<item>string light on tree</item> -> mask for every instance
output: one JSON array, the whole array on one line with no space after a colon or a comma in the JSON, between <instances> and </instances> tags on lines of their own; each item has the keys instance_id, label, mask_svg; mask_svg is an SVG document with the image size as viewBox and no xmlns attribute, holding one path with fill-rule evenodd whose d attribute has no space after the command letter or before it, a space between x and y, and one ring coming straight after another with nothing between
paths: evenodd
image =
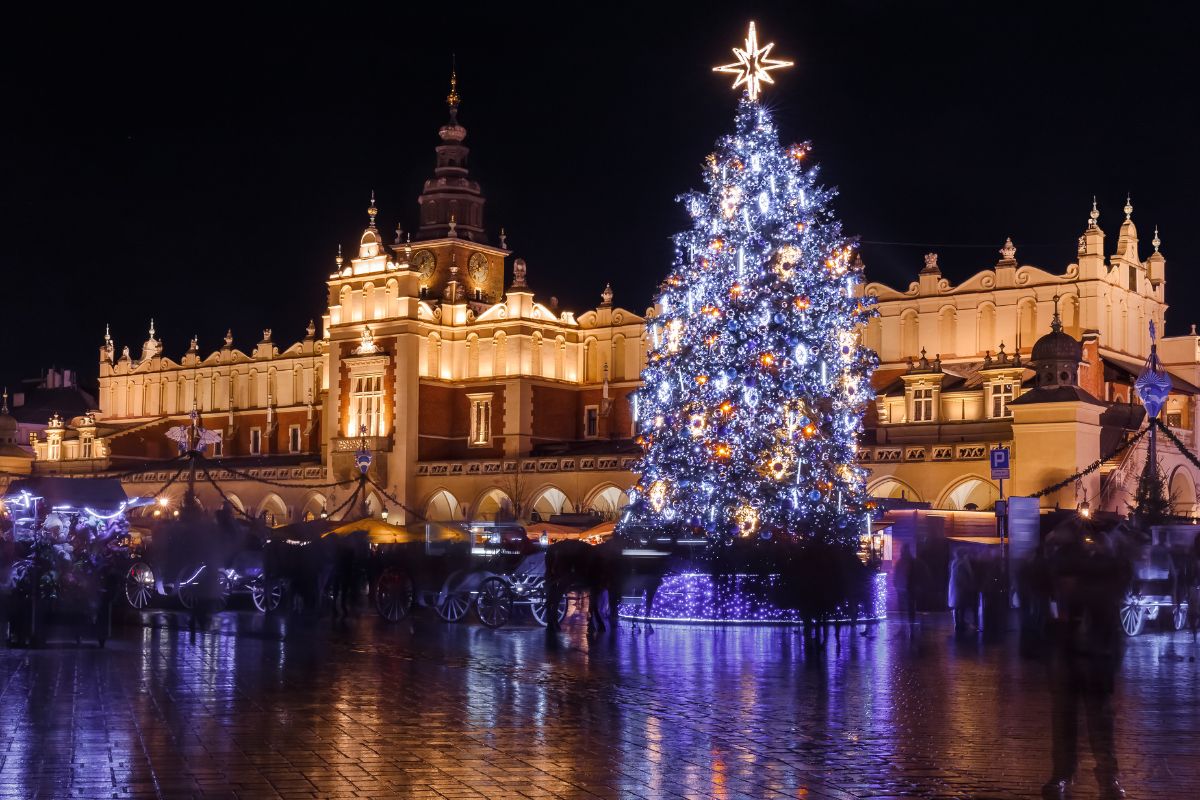
<instances>
[{"instance_id":1,"label":"string light on tree","mask_svg":"<svg viewBox=\"0 0 1200 800\"><path fill-rule=\"evenodd\" d=\"M732 133L721 139L701 174L708 190L681 197L692 219L692 229L677 235L673 270L660 287L643 384L636 396L638 438L644 450L627 524L674 529L726 542L738 537L790 537L855 544L866 518L865 474L854 459L864 411L872 396L870 377L877 361L853 333L875 313L871 299L858 297L862 266L829 207L835 192L820 184L806 144L783 147L770 112L757 101L762 82L771 82L768 71L788 64L768 58L772 46L759 47L753 24L744 49L737 49L740 64L717 68L740 75L734 86L745 86Z\"/></svg>"}]
</instances>

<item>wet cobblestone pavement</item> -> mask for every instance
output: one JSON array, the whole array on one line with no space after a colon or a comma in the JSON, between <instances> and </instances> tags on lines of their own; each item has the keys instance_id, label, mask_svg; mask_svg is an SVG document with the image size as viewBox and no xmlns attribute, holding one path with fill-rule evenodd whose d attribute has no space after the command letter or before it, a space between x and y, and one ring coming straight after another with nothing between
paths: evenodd
<instances>
[{"instance_id":1,"label":"wet cobblestone pavement","mask_svg":"<svg viewBox=\"0 0 1200 800\"><path fill-rule=\"evenodd\" d=\"M0 650L0 797L481 798L1016 798L1035 797L1049 770L1048 703L1041 666L1018 659L1012 642L994 645L955 642L943 617L928 617L914 634L900 622L883 625L876 636L808 652L796 630L769 628L713 629L660 626L650 638L628 630L589 644L576 624L549 650L541 629L444 625L431 618L389 627L371 616L334 628L329 621L285 627L248 613L225 612L206 632L190 635L183 616L163 611L122 629L106 650L62 645L35 651ZM1130 798L1200 798L1198 647L1188 634L1152 633L1131 641L1118 698L1119 753ZM1096 796L1084 744L1077 798Z\"/></svg>"}]
</instances>

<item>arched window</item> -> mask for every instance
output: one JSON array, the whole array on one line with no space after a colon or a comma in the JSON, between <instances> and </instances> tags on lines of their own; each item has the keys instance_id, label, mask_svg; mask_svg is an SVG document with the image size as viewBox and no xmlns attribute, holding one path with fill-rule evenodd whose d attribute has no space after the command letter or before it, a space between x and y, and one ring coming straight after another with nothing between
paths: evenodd
<instances>
[{"instance_id":1,"label":"arched window","mask_svg":"<svg viewBox=\"0 0 1200 800\"><path fill-rule=\"evenodd\" d=\"M939 352L943 356L957 353L957 311L952 307L946 307L941 312L939 319Z\"/></svg>"},{"instance_id":2,"label":"arched window","mask_svg":"<svg viewBox=\"0 0 1200 800\"><path fill-rule=\"evenodd\" d=\"M919 334L919 319L916 311L908 310L901 315L900 324L900 345L901 349L900 358L915 357L919 352L920 347Z\"/></svg>"},{"instance_id":3,"label":"arched window","mask_svg":"<svg viewBox=\"0 0 1200 800\"><path fill-rule=\"evenodd\" d=\"M980 305L977 333L977 354L982 354L989 351L994 352L999 348L996 333L996 309L991 303L985 303Z\"/></svg>"},{"instance_id":4,"label":"arched window","mask_svg":"<svg viewBox=\"0 0 1200 800\"><path fill-rule=\"evenodd\" d=\"M879 317L872 317L868 322L866 326L863 341L864 346L878 353L880 352L882 339L881 332L881 323Z\"/></svg>"},{"instance_id":5,"label":"arched window","mask_svg":"<svg viewBox=\"0 0 1200 800\"><path fill-rule=\"evenodd\" d=\"M426 372L427 376L436 378L440 377L440 362L441 340L439 336L435 333L430 333L427 340L426 357Z\"/></svg>"},{"instance_id":6,"label":"arched window","mask_svg":"<svg viewBox=\"0 0 1200 800\"><path fill-rule=\"evenodd\" d=\"M506 337L503 331L497 331L494 337L494 352L493 375L498 376L503 376L507 374L507 366Z\"/></svg>"},{"instance_id":7,"label":"arched window","mask_svg":"<svg viewBox=\"0 0 1200 800\"><path fill-rule=\"evenodd\" d=\"M1082 330L1080 315L1080 309L1078 297L1074 295L1068 295L1061 300L1060 307L1060 313L1062 324L1066 333L1077 339L1081 338Z\"/></svg>"},{"instance_id":8,"label":"arched window","mask_svg":"<svg viewBox=\"0 0 1200 800\"><path fill-rule=\"evenodd\" d=\"M1018 305L1018 347L1024 349L1031 348L1043 332L1039 329L1037 317L1037 304L1033 298L1024 298Z\"/></svg>"},{"instance_id":9,"label":"arched window","mask_svg":"<svg viewBox=\"0 0 1200 800\"><path fill-rule=\"evenodd\" d=\"M610 373L610 379L618 381L625 380L629 378L626 374L626 338L622 335L618 334L613 338L612 345L612 355L610 361L611 366Z\"/></svg>"},{"instance_id":10,"label":"arched window","mask_svg":"<svg viewBox=\"0 0 1200 800\"><path fill-rule=\"evenodd\" d=\"M554 372L551 377L562 380L566 378L565 367L566 343L564 337L558 336L556 339L556 346L554 356Z\"/></svg>"},{"instance_id":11,"label":"arched window","mask_svg":"<svg viewBox=\"0 0 1200 800\"><path fill-rule=\"evenodd\" d=\"M543 371L542 336L541 332L535 331L532 337L531 356L531 374L534 376L541 376Z\"/></svg>"},{"instance_id":12,"label":"arched window","mask_svg":"<svg viewBox=\"0 0 1200 800\"><path fill-rule=\"evenodd\" d=\"M479 376L479 351L478 336L473 333L468 336L466 343L467 351L467 377L471 378L475 378Z\"/></svg>"}]
</instances>

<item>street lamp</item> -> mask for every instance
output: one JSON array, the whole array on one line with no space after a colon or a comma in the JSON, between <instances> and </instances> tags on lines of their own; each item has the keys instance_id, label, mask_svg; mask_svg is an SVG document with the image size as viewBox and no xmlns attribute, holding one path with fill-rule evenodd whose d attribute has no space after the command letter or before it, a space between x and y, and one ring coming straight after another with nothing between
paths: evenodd
<instances>
[{"instance_id":1,"label":"street lamp","mask_svg":"<svg viewBox=\"0 0 1200 800\"><path fill-rule=\"evenodd\" d=\"M381 513L381 517L383 522L387 523L389 516L388 509L384 508Z\"/></svg>"}]
</instances>

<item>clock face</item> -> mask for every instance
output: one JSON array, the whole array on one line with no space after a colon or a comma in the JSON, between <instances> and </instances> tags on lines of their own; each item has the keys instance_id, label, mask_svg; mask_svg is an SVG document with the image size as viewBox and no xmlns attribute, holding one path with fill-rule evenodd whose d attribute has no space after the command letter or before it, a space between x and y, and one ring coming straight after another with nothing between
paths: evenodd
<instances>
[{"instance_id":1,"label":"clock face","mask_svg":"<svg viewBox=\"0 0 1200 800\"><path fill-rule=\"evenodd\" d=\"M487 259L482 253L475 253L470 258L468 264L468 270L471 278L477 284L481 284L486 282L489 271L489 267Z\"/></svg>"},{"instance_id":2,"label":"clock face","mask_svg":"<svg viewBox=\"0 0 1200 800\"><path fill-rule=\"evenodd\" d=\"M420 250L413 255L413 266L419 273L422 282L428 282L433 276L436 266L436 259L432 252L425 250Z\"/></svg>"}]
</instances>

